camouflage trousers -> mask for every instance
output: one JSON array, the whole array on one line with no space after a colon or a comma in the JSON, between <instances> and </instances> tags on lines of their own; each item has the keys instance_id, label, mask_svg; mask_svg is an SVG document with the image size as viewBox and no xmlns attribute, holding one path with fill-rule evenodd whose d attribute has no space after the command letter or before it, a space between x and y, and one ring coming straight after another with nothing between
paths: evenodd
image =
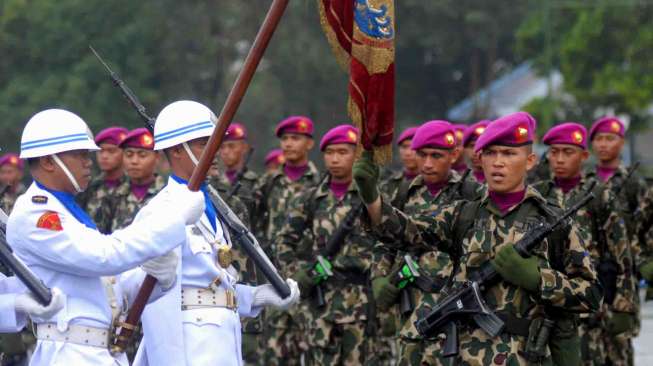
<instances>
[{"instance_id":1,"label":"camouflage trousers","mask_svg":"<svg viewBox=\"0 0 653 366\"><path fill-rule=\"evenodd\" d=\"M612 335L608 336L604 339L607 356L607 364L615 366L632 366L634 363L634 349L632 343L632 339L631 335L627 333L616 335Z\"/></svg>"},{"instance_id":2,"label":"camouflage trousers","mask_svg":"<svg viewBox=\"0 0 653 366\"><path fill-rule=\"evenodd\" d=\"M263 324L264 314L262 314L256 318L242 318L241 321L243 331L242 338L242 352L244 364L250 366L265 365L264 358L264 353L267 347L265 335L263 333Z\"/></svg>"},{"instance_id":3,"label":"camouflage trousers","mask_svg":"<svg viewBox=\"0 0 653 366\"><path fill-rule=\"evenodd\" d=\"M271 310L266 317L267 323L265 327L265 339L267 339L264 354L265 365L278 366L290 366L301 365L301 359L308 349L308 345L306 337L306 328L302 317L296 316L297 312L290 313ZM303 304L298 305L299 312L307 310Z\"/></svg>"},{"instance_id":4,"label":"camouflage trousers","mask_svg":"<svg viewBox=\"0 0 653 366\"><path fill-rule=\"evenodd\" d=\"M423 340L411 339L400 337L399 340L399 355L397 364L400 366L445 366L450 364L450 360L444 358L441 354L442 345L440 340Z\"/></svg>"},{"instance_id":5,"label":"camouflage trousers","mask_svg":"<svg viewBox=\"0 0 653 366\"><path fill-rule=\"evenodd\" d=\"M604 341L605 337L605 333L602 327L590 327L586 321L580 323L579 330L581 341L581 347L582 361L584 366L600 366L605 365L606 362L607 352Z\"/></svg>"},{"instance_id":6,"label":"camouflage trousers","mask_svg":"<svg viewBox=\"0 0 653 366\"><path fill-rule=\"evenodd\" d=\"M371 337L366 334L367 322L363 321L339 324L330 322L323 319L319 319L314 322L315 327L309 332L309 355L307 364L318 366L341 365L390 366L394 364L393 357L393 349L396 349L396 340L392 337Z\"/></svg>"}]
</instances>

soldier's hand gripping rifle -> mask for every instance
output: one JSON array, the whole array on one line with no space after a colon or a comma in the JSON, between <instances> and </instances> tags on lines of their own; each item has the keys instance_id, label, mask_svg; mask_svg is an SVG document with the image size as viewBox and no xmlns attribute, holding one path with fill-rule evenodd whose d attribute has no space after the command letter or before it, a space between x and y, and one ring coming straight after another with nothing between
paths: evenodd
<instances>
[{"instance_id":1,"label":"soldier's hand gripping rifle","mask_svg":"<svg viewBox=\"0 0 653 366\"><path fill-rule=\"evenodd\" d=\"M488 260L479 270L471 274L467 281L463 282L461 287L448 294L427 314L419 319L415 323L416 328L422 336L428 337L442 332L446 333L446 340L443 352L444 357L456 356L458 352L457 322L470 318L491 337L496 337L503 331L505 324L488 306L483 298L482 291L495 283L500 279L500 275ZM547 236L559 227L568 224L568 219L578 210L594 198L594 194L592 191L567 210L552 224L542 222L530 231L514 245L516 251L524 258L529 257L534 249L538 247Z\"/></svg>"},{"instance_id":2,"label":"soldier's hand gripping rifle","mask_svg":"<svg viewBox=\"0 0 653 366\"><path fill-rule=\"evenodd\" d=\"M287 6L289 0L273 0L263 23L244 62L241 70L230 92L218 118L216 126L203 151L188 183L188 188L192 191L198 191L205 180L212 161L220 146L225 133L235 114L255 73L256 69ZM118 352L123 351L128 343L135 328L139 321L145 306L156 284L156 278L147 275L130 309L125 321L121 326L120 332L113 347L113 351ZM261 268L264 275L273 275L267 278L281 297L286 299L290 294L290 288L278 273L273 266L268 272ZM120 88L130 101L138 101L132 93L127 93L128 88L122 83L116 83ZM265 265L270 264L269 259L265 258L252 258L255 263ZM137 108L138 113L145 120L147 116L144 109ZM263 253L260 249L252 248L252 253ZM225 216L231 216L230 212L221 212ZM245 252L250 253L247 249L243 248ZM242 245L248 241L241 241ZM151 123L151 117L147 119ZM133 105L138 107L139 103Z\"/></svg>"},{"instance_id":3,"label":"soldier's hand gripping rifle","mask_svg":"<svg viewBox=\"0 0 653 366\"><path fill-rule=\"evenodd\" d=\"M390 274L390 283L400 289L400 311L403 316L408 316L414 311L414 303L410 289L410 285L420 279L421 277L418 264L415 262L410 254L405 254L403 260L399 267L394 272Z\"/></svg>"},{"instance_id":4,"label":"soldier's hand gripping rifle","mask_svg":"<svg viewBox=\"0 0 653 366\"><path fill-rule=\"evenodd\" d=\"M310 274L314 280L316 301L318 307L324 307L326 304L324 296L324 290L323 285L329 278L335 276L329 259L336 255L341 249L344 244L346 238L353 230L355 221L361 214L365 206L361 202L358 206L351 208L338 227L330 237L325 246L317 257L316 261L311 270Z\"/></svg>"},{"instance_id":5,"label":"soldier's hand gripping rifle","mask_svg":"<svg viewBox=\"0 0 653 366\"><path fill-rule=\"evenodd\" d=\"M51 303L52 297L51 290L22 262L13 254L11 249L6 240L6 230L7 216L4 211L0 208L0 260L30 291L38 302L45 306Z\"/></svg>"}]
</instances>

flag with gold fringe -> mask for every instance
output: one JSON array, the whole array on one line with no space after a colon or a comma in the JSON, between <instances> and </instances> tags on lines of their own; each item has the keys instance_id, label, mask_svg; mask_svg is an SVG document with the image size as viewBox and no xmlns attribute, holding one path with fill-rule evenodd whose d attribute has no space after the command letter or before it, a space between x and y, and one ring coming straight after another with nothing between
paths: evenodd
<instances>
[{"instance_id":1,"label":"flag with gold fringe","mask_svg":"<svg viewBox=\"0 0 653 366\"><path fill-rule=\"evenodd\" d=\"M394 40L395 36L395 13L394 0L318 0L322 27L339 63L349 73L349 86L348 113L354 124L361 129L363 147L367 150L374 150L375 160L380 163L390 162L391 158L395 111L394 112L395 74L394 62L395 54Z\"/></svg>"}]
</instances>

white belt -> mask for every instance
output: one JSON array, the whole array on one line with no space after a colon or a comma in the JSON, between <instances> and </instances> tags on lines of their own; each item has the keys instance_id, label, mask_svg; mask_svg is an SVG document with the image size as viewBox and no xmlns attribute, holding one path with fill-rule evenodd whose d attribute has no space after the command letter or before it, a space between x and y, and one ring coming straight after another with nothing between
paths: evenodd
<instances>
[{"instance_id":1,"label":"white belt","mask_svg":"<svg viewBox=\"0 0 653 366\"><path fill-rule=\"evenodd\" d=\"M62 332L59 331L54 323L42 323L37 325L37 339L42 340L46 340L62 342L102 348L108 349L109 339L110 332L108 328L100 328L78 325L70 325L66 331Z\"/></svg>"},{"instance_id":2,"label":"white belt","mask_svg":"<svg viewBox=\"0 0 653 366\"><path fill-rule=\"evenodd\" d=\"M223 307L232 310L237 310L237 303L235 293L233 290L226 290L222 288L214 289L187 287L181 289L181 306L182 310L188 310L211 307Z\"/></svg>"}]
</instances>

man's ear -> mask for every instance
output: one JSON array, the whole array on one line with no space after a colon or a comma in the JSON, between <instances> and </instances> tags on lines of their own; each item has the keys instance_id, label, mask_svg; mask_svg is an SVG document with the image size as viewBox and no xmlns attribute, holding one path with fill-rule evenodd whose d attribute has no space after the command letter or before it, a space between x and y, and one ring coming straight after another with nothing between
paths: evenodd
<instances>
[{"instance_id":1,"label":"man's ear","mask_svg":"<svg viewBox=\"0 0 653 366\"><path fill-rule=\"evenodd\" d=\"M456 162L459 158L462 152L462 149L458 147L455 148L451 150L451 162L452 164Z\"/></svg>"},{"instance_id":2,"label":"man's ear","mask_svg":"<svg viewBox=\"0 0 653 366\"><path fill-rule=\"evenodd\" d=\"M529 171L534 168L537 163L537 158L536 154L531 151L528 155L527 158L527 163L526 167L527 171Z\"/></svg>"},{"instance_id":3,"label":"man's ear","mask_svg":"<svg viewBox=\"0 0 653 366\"><path fill-rule=\"evenodd\" d=\"M313 139L314 138L309 138L308 145L308 150L312 150L315 144L315 143Z\"/></svg>"},{"instance_id":4,"label":"man's ear","mask_svg":"<svg viewBox=\"0 0 653 366\"><path fill-rule=\"evenodd\" d=\"M57 165L52 157L53 156L46 156L44 157L40 157L38 161L38 164L41 169L48 172L53 172L57 169Z\"/></svg>"}]
</instances>

